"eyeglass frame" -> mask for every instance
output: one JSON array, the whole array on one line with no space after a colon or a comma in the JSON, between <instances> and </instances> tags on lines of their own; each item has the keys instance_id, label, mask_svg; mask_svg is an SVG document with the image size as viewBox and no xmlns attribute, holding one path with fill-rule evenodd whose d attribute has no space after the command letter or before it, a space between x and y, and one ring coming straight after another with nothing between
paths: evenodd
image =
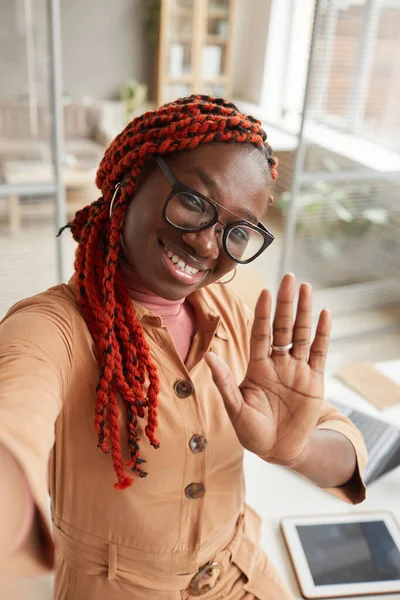
<instances>
[{"instance_id":1,"label":"eyeglass frame","mask_svg":"<svg viewBox=\"0 0 400 600\"><path fill-rule=\"evenodd\" d=\"M158 155L155 159L158 165L170 183L172 188L164 204L162 215L164 220L168 225L177 230L189 233L197 233L208 229L219 223L223 228L222 245L223 249L230 259L239 264L249 264L257 258L271 245L275 238L273 234L259 221L256 225L244 219L240 219L239 216L210 198L179 181L175 176L167 164L162 156ZM204 226L194 229L190 229L176 225L169 220L167 216L167 210L168 204L173 196L177 195L180 192L187 193L206 201L210 204L214 211L214 216L210 223ZM244 225L261 234L264 239L264 243L258 252L249 259L242 261L234 257L229 251L227 245L227 238L232 230L240 225ZM239 218L239 220L227 225L219 221L219 208Z\"/></svg>"}]
</instances>

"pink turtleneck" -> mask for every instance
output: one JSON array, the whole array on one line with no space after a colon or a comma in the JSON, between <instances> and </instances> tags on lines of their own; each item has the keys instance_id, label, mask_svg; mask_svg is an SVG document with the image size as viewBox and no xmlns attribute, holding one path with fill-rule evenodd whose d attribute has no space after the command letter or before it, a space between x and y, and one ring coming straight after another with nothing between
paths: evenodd
<instances>
[{"instance_id":1,"label":"pink turtleneck","mask_svg":"<svg viewBox=\"0 0 400 600\"><path fill-rule=\"evenodd\" d=\"M138 276L126 262L121 261L121 269L124 280L129 290L133 302L141 305L155 315L161 317L163 323L168 329L171 335L177 350L183 362L185 362L188 355L192 339L196 330L193 312L190 304L185 298L177 301L173 301L165 299L153 293L142 281Z\"/></svg>"}]
</instances>

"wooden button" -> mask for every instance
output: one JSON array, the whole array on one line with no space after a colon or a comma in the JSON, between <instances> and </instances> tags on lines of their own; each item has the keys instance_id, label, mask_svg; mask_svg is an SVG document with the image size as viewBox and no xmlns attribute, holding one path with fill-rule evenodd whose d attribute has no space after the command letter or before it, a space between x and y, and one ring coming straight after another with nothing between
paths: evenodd
<instances>
[{"instance_id":1,"label":"wooden button","mask_svg":"<svg viewBox=\"0 0 400 600\"><path fill-rule=\"evenodd\" d=\"M201 568L198 572L192 579L189 585L188 590L191 596L199 597L205 594L216 586L222 575L222 567L216 562L209 562Z\"/></svg>"},{"instance_id":2,"label":"wooden button","mask_svg":"<svg viewBox=\"0 0 400 600\"><path fill-rule=\"evenodd\" d=\"M193 394L194 388L193 383L189 380L179 380L175 383L174 388L175 394L180 398L184 399L187 398Z\"/></svg>"},{"instance_id":3,"label":"wooden button","mask_svg":"<svg viewBox=\"0 0 400 600\"><path fill-rule=\"evenodd\" d=\"M205 488L203 484L201 483L192 483L185 488L185 494L188 499L197 499L203 497L205 493Z\"/></svg>"},{"instance_id":4,"label":"wooden button","mask_svg":"<svg viewBox=\"0 0 400 600\"><path fill-rule=\"evenodd\" d=\"M204 451L206 449L207 445L207 439L204 435L200 434L194 434L191 438L189 442L189 446L192 452L195 453L200 453Z\"/></svg>"}]
</instances>

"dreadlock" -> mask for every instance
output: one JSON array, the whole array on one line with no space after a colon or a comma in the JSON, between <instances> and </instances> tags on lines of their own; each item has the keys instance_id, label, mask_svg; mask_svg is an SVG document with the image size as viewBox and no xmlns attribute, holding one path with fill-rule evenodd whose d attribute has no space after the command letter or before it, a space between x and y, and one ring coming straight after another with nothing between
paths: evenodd
<instances>
[{"instance_id":1,"label":"dreadlock","mask_svg":"<svg viewBox=\"0 0 400 600\"><path fill-rule=\"evenodd\" d=\"M193 149L202 144L221 142L250 144L259 149L266 160L273 180L277 178L277 160L273 156L260 122L239 112L234 104L207 96L193 95L165 105L157 110L148 112L130 122L108 147L97 173L96 184L103 192L103 197L78 211L68 226L78 246L75 261L75 268L78 286L78 301L99 353L100 376L96 391L95 427L98 437L98 446L104 453L110 453L118 481L114 485L120 491L132 485L134 479L126 473L126 467L141 477L148 475L141 466L145 461L139 456L138 419L147 416L145 434L152 446L156 449L160 446L155 434L158 423L157 410L160 381L142 327L137 319L127 288L120 277L118 268L121 250L121 231L124 212L135 191L136 183L145 163L157 155L169 155L179 151ZM127 412L127 423L130 460L124 465L121 450L118 395L122 398ZM114 195L117 184L122 183L118 196ZM113 196L116 200L110 216L110 206ZM144 393L145 381L148 385L146 397Z\"/></svg>"}]
</instances>

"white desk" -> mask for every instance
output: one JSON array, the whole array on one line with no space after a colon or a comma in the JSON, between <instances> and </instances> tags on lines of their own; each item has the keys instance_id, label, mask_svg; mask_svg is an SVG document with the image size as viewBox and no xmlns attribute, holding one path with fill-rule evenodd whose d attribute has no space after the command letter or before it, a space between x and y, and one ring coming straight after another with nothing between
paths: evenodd
<instances>
[{"instance_id":1,"label":"white desk","mask_svg":"<svg viewBox=\"0 0 400 600\"><path fill-rule=\"evenodd\" d=\"M283 517L291 516L368 511L392 511L400 524L400 468L387 474L370 485L367 491L367 498L361 505L353 506L343 502L311 484L288 470L265 463L252 454L246 453L245 464L247 491L247 502L263 517L263 524L261 544L274 563L281 576L296 600L302 598L288 554L280 530L280 522ZM355 408L364 407L371 412L376 412L366 401L334 378L327 380L327 397L334 392L337 400L353 405ZM379 414L400 426L400 406ZM400 594L368 596L368 600L400 600ZM396 361L396 380L400 375L400 361Z\"/></svg>"}]
</instances>

